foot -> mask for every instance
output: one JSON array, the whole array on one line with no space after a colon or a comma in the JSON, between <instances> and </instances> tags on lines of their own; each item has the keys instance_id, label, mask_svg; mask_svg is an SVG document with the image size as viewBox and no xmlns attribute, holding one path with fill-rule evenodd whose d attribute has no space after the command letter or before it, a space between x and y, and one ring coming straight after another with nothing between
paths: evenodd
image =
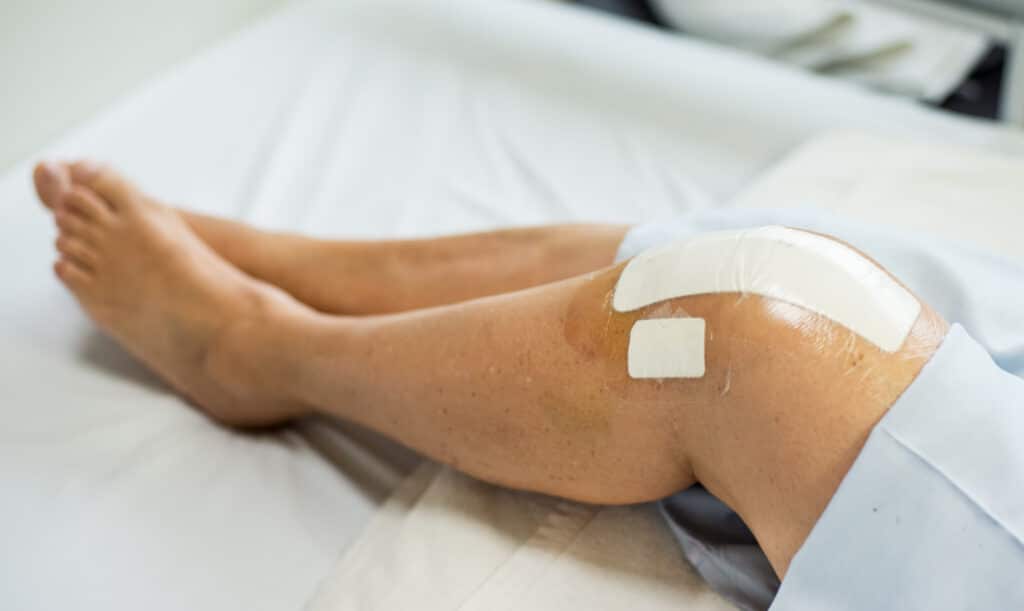
<instances>
[{"instance_id":1,"label":"foot","mask_svg":"<svg viewBox=\"0 0 1024 611\"><path fill-rule=\"evenodd\" d=\"M60 255L54 271L98 326L211 416L224 423L241 426L270 425L300 415L304 409L291 400L265 371L256 376L238 356L247 353L236 339L243 335L248 342L258 343L260 331L272 329L277 321L303 315L308 310L279 290L255 280L228 264L192 233L179 214L148 197L112 173L82 164L75 167L75 181L60 166L40 163L35 172L36 187L43 202L53 210L60 233L56 245ZM246 333L235 332L245 326Z\"/></svg>"},{"instance_id":2,"label":"foot","mask_svg":"<svg viewBox=\"0 0 1024 611\"><path fill-rule=\"evenodd\" d=\"M380 268L376 260L367 260L368 254L361 243L337 241L327 242L293 234L265 231L232 220L205 215L166 206L180 216L196 236L223 259L248 275L278 287L314 309L330 314L359 314L378 310L366 305L364 296L378 294L376 276L367 278L366 270ZM43 204L52 210L59 208L61 195L73 186L81 184L84 178L96 166L83 162L71 163L40 163L35 170L36 187ZM110 183L126 185L131 184L110 168L102 168Z\"/></svg>"}]
</instances>

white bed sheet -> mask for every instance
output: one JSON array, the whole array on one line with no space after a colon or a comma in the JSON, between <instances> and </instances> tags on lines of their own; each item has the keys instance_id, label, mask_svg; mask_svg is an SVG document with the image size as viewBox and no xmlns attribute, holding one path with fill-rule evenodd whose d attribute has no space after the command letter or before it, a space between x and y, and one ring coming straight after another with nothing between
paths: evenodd
<instances>
[{"instance_id":1,"label":"white bed sheet","mask_svg":"<svg viewBox=\"0 0 1024 611\"><path fill-rule=\"evenodd\" d=\"M830 210L843 217L875 225L933 235L951 242L969 243L976 249L1024 263L1024 245L1020 238L1020 229L1024 224L1024 157L1013 157L856 132L836 131L810 141L793 152L732 201L733 206L761 208L817 207L825 203ZM978 329L971 329L975 338Z\"/></svg>"},{"instance_id":2,"label":"white bed sheet","mask_svg":"<svg viewBox=\"0 0 1024 611\"><path fill-rule=\"evenodd\" d=\"M149 190L173 202L270 226L321 234L364 236L413 235L575 219L639 222L728 199L753 176L806 138L832 126L858 127L1017 153L1024 152L1021 135L949 117L764 64L749 58L543 1L321 1L299 3L191 62L169 72L40 155L89 155L114 162ZM378 441L313 422L289 430L252 436L219 429L191 410L112 344L98 336L49 272L54 231L30 192L29 159L0 178L0 268L5 278L0 303L0 379L4 424L0 432L0 605L20 609L279 609L299 607L410 464L409 457Z\"/></svg>"}]
</instances>

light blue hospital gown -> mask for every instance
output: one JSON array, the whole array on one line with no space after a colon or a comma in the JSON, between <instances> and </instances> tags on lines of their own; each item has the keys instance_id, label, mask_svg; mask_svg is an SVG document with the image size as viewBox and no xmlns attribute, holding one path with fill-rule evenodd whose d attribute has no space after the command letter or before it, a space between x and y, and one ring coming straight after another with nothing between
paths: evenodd
<instances>
[{"instance_id":1,"label":"light blue hospital gown","mask_svg":"<svg viewBox=\"0 0 1024 611\"><path fill-rule=\"evenodd\" d=\"M814 529L791 563L785 582L781 586L750 533L737 515L699 486L662 500L661 507L686 556L711 586L742 609L772 609L777 611L1024 609L1024 382L1018 377L1024 374L1024 267L963 245L854 223L813 211L732 210L698 211L667 222L635 227L627 234L617 254L620 260L661 244L703 232L778 224L818 231L842 238L879 261L953 324L953 328L937 353L877 426Z\"/></svg>"}]
</instances>

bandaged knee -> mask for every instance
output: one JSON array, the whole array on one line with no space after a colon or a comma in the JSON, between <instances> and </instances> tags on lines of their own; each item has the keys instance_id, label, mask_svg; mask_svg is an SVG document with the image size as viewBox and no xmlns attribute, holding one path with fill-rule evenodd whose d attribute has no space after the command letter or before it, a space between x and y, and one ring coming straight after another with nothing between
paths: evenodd
<instances>
[{"instance_id":1,"label":"bandaged knee","mask_svg":"<svg viewBox=\"0 0 1024 611\"><path fill-rule=\"evenodd\" d=\"M708 233L641 253L626 265L615 286L612 304L614 311L629 312L666 300L690 296L722 293L753 294L798 306L843 326L885 352L896 352L907 338L922 308L917 299L874 261L845 244L817 234L778 226L770 226L752 229ZM631 378L697 378L705 376L706 322L700 318L648 318L636 320L630 332L627 363Z\"/></svg>"}]
</instances>

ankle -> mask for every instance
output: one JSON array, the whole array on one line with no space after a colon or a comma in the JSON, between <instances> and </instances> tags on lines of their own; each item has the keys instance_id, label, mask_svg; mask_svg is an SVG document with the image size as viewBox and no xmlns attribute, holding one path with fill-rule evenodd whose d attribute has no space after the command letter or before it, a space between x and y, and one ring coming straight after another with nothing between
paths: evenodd
<instances>
[{"instance_id":1,"label":"ankle","mask_svg":"<svg viewBox=\"0 0 1024 611\"><path fill-rule=\"evenodd\" d=\"M176 211L199 238L234 266L257 278L273 282L273 278L266 277L276 272L282 265L290 267L285 259L298 249L292 242L305 239L287 234L268 232L237 221L178 209Z\"/></svg>"},{"instance_id":2,"label":"ankle","mask_svg":"<svg viewBox=\"0 0 1024 611\"><path fill-rule=\"evenodd\" d=\"M297 364L283 345L292 332L296 319L312 312L282 292L269 286L262 286L257 290L247 291L241 300L241 305L210 341L203 362L204 372L221 388L241 400L265 401L270 400L278 404L291 406L292 411L286 417L298 417L309 411L298 399L293 381L296 377L294 371Z\"/></svg>"}]
</instances>

